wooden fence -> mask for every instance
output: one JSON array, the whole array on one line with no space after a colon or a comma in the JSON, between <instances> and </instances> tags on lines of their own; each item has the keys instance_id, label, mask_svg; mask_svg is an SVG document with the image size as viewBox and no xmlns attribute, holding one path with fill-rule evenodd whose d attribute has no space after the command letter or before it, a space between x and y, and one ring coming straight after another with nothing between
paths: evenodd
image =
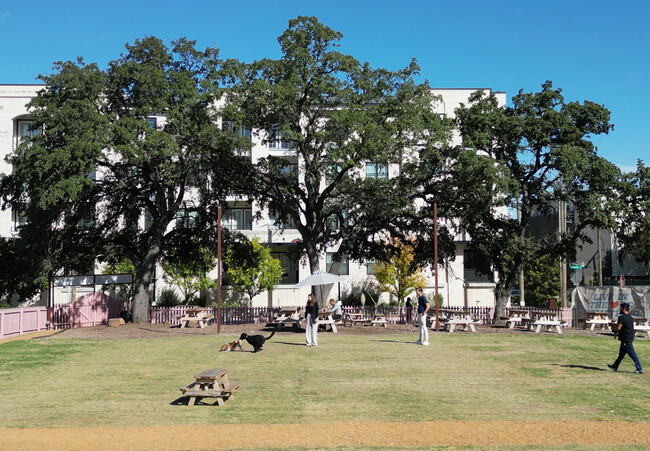
<instances>
[{"instance_id":1,"label":"wooden fence","mask_svg":"<svg viewBox=\"0 0 650 451\"><path fill-rule=\"evenodd\" d=\"M0 309L0 339L18 336L27 333L44 330L48 329L47 320L47 308L42 306L36 306L34 307L22 308Z\"/></svg>"},{"instance_id":2,"label":"wooden fence","mask_svg":"<svg viewBox=\"0 0 650 451\"><path fill-rule=\"evenodd\" d=\"M280 312L281 307L226 307L221 309L221 324L230 325L271 322L274 314ZM408 309L404 307L345 306L343 309L344 313L360 312L371 316L375 311L384 315L389 324L401 324L414 323L417 313L417 308ZM175 307L152 307L149 311L150 322L159 324L166 323L172 325L180 324L178 318L184 315L188 306L177 306ZM52 317L52 327L56 329L65 329L70 328L70 304L55 305ZM489 307L444 307L453 310L466 310L483 324L488 325L493 323L493 308ZM531 311L549 311L557 313L560 319L567 322L567 327L573 327L574 321L573 309L524 307ZM212 318L208 324L216 326L217 308L207 307L204 309L212 313ZM129 303L123 303L123 310L129 310ZM431 309L430 314L434 315L434 309Z\"/></svg>"}]
</instances>

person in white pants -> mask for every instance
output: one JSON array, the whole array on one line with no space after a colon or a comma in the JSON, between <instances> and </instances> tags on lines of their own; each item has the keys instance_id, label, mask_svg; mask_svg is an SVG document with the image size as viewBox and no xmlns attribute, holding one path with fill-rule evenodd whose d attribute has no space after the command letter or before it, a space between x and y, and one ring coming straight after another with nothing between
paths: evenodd
<instances>
[{"instance_id":1,"label":"person in white pants","mask_svg":"<svg viewBox=\"0 0 650 451\"><path fill-rule=\"evenodd\" d=\"M305 308L306 336L306 346L318 346L317 340L319 309L318 305L314 298L313 294L309 294L307 303Z\"/></svg>"},{"instance_id":2,"label":"person in white pants","mask_svg":"<svg viewBox=\"0 0 650 451\"><path fill-rule=\"evenodd\" d=\"M427 299L423 294L423 290L420 288L416 288L416 293L418 297L418 314L419 336L419 340L415 343L427 346L429 345L429 335L427 325L427 313L430 307L429 301Z\"/></svg>"}]
</instances>

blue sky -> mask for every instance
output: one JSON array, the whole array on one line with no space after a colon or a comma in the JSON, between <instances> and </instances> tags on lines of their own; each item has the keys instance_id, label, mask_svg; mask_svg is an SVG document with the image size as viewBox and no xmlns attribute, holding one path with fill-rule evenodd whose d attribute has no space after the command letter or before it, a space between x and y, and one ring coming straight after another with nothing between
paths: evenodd
<instances>
[{"instance_id":1,"label":"blue sky","mask_svg":"<svg viewBox=\"0 0 650 451\"><path fill-rule=\"evenodd\" d=\"M157 36L167 41L184 36L198 41L197 46L219 48L223 57L247 61L279 56L278 36L286 29L288 20L299 15L316 16L324 24L343 33L341 50L375 66L397 69L407 65L412 57L418 60L423 78L433 87L488 88L506 92L509 98L520 90L536 91L545 80L553 80L554 86L562 88L566 100L590 100L606 106L611 112L615 130L607 136L593 138L600 154L625 170L631 170L641 158L647 165L650 152L650 129L648 123L650 68L650 2L643 0L610 1L596 0L483 0L400 0L351 0L311 1L307 0L173 1L116 0L110 1L40 1L23 2L0 0L0 83L34 83L37 74L50 73L54 61L75 59L78 55L103 67L122 53L125 44L146 35Z\"/></svg>"}]
</instances>

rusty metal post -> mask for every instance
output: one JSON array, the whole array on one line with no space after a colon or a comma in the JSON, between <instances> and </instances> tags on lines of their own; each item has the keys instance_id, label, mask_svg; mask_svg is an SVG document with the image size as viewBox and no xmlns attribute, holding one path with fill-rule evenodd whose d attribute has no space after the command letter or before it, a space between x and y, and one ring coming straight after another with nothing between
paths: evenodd
<instances>
[{"instance_id":1,"label":"rusty metal post","mask_svg":"<svg viewBox=\"0 0 650 451\"><path fill-rule=\"evenodd\" d=\"M435 297L434 301L435 305L436 325L436 332L439 332L439 316L438 293L438 242L437 209L437 203L434 203L434 260L435 282Z\"/></svg>"},{"instance_id":2,"label":"rusty metal post","mask_svg":"<svg viewBox=\"0 0 650 451\"><path fill-rule=\"evenodd\" d=\"M222 206L220 205L218 206L217 219L218 222L217 227L217 267L217 312L217 333L220 334L221 332L221 288L222 264L221 245L222 211Z\"/></svg>"}]
</instances>

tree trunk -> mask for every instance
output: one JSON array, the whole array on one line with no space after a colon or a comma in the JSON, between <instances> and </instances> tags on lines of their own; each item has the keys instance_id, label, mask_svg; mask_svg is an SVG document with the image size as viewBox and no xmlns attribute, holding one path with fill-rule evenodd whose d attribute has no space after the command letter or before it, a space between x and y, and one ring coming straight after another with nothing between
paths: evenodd
<instances>
[{"instance_id":1,"label":"tree trunk","mask_svg":"<svg viewBox=\"0 0 650 451\"><path fill-rule=\"evenodd\" d=\"M136 272L135 287L133 299L133 310L132 314L134 323L141 323L149 321L149 295L148 291L154 271L155 265L158 260L161 248L157 245L153 245L148 252L140 267Z\"/></svg>"}]
</instances>

